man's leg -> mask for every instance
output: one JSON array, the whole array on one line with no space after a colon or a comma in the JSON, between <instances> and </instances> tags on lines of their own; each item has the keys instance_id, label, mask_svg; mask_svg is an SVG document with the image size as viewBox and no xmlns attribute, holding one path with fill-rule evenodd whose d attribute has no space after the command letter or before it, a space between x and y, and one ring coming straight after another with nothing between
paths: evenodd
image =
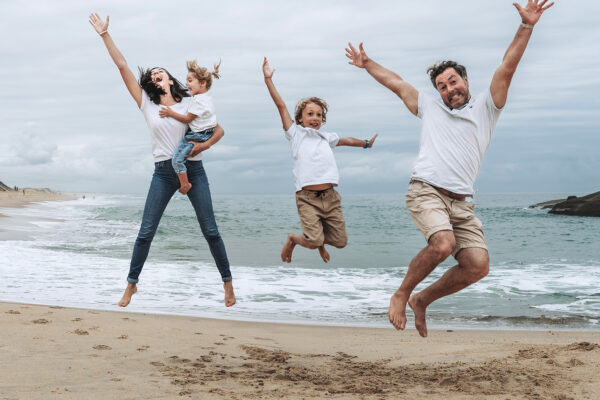
<instances>
[{"instance_id":1,"label":"man's leg","mask_svg":"<svg viewBox=\"0 0 600 400\"><path fill-rule=\"evenodd\" d=\"M415 315L415 325L421 336L426 337L427 335L426 318L425 320L426 309L431 303L440 298L457 292L478 281L487 275L489 271L489 258L487 250L482 248L467 248L460 251L456 257L458 264L451 268L438 280L422 291L413 295L409 299L408 304L412 308Z\"/></svg>"},{"instance_id":2,"label":"man's leg","mask_svg":"<svg viewBox=\"0 0 600 400\"><path fill-rule=\"evenodd\" d=\"M411 294L415 287L426 277L442 262L451 254L455 246L455 240L453 232L448 230L443 230L435 233L429 238L428 246L421 250L413 259L409 265L408 271L400 287L394 294L390 300L389 314L389 319L395 328L403 330L406 324L406 315L405 310Z\"/></svg>"}]
</instances>

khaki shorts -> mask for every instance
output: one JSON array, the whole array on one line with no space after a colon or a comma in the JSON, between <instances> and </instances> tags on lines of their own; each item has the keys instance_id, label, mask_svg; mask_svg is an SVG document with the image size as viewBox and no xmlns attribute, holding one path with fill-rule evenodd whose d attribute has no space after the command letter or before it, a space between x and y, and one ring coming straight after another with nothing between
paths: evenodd
<instances>
[{"instance_id":1,"label":"khaki shorts","mask_svg":"<svg viewBox=\"0 0 600 400\"><path fill-rule=\"evenodd\" d=\"M324 191L317 192L304 189L296 192L296 202L303 232L305 239L312 245L319 247L326 243L337 247L344 247L347 243L347 236L344 219L341 207L341 197L338 192L331 188Z\"/></svg>"},{"instance_id":2,"label":"khaki shorts","mask_svg":"<svg viewBox=\"0 0 600 400\"><path fill-rule=\"evenodd\" d=\"M453 257L461 250L465 248L480 248L487 249L486 243L482 229L482 222L473 215L474 203L451 198L441 193L431 186L423 182L417 181L411 181L406 196L406 205L411 217L428 242L434 233L444 230L453 231L456 241L456 245L453 251Z\"/></svg>"}]
</instances>

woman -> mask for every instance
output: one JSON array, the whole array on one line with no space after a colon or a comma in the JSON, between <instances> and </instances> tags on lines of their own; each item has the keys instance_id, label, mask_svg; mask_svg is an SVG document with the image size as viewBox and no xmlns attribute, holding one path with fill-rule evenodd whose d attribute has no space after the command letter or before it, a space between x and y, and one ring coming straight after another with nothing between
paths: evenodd
<instances>
[{"instance_id":1,"label":"woman","mask_svg":"<svg viewBox=\"0 0 600 400\"><path fill-rule=\"evenodd\" d=\"M126 307L137 290L138 278L148 254L151 243L163 213L169 201L179 186L179 181L170 161L179 142L187 131L187 125L172 118L160 118L159 113L161 106L167 106L179 113L186 114L190 97L182 85L163 68L155 68L148 70L141 70L139 84L108 32L109 18L104 21L95 13L90 15L89 22L104 41L109 54L115 63L129 92L143 113L150 130L155 168L145 206L140 230L134 246L128 278L128 284L119 306ZM193 184L188 196L194 209L202 231L224 282L225 296L225 306L230 307L236 302L229 265L223 241L219 234L214 216L208 182L201 160L201 152L211 147L224 135L223 129L217 125L211 138L205 142L195 143L187 162L189 181Z\"/></svg>"}]
</instances>

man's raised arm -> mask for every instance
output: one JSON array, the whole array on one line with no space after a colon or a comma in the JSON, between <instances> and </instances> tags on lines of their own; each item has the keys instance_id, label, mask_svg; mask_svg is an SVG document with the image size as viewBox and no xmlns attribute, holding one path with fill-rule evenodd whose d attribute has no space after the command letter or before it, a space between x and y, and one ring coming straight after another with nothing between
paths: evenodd
<instances>
[{"instance_id":1,"label":"man's raised arm","mask_svg":"<svg viewBox=\"0 0 600 400\"><path fill-rule=\"evenodd\" d=\"M351 42L346 50L346 56L350 59L349 64L365 69L377 81L398 95L412 114L417 115L418 109L418 91L412 86L405 81L397 74L385 68L374 61L367 56L362 43L359 44L359 49L354 48Z\"/></svg>"},{"instance_id":2,"label":"man's raised arm","mask_svg":"<svg viewBox=\"0 0 600 400\"><path fill-rule=\"evenodd\" d=\"M513 76L525 50L532 33L533 28L540 18L543 12L552 6L555 2L545 5L547 0L540 1L536 0L528 0L527 4L524 8L517 3L513 3L518 11L522 21L512 42L509 46L504 56L501 64L494 74L490 87L492 98L496 107L501 108L505 105L507 98L508 90Z\"/></svg>"}]
</instances>

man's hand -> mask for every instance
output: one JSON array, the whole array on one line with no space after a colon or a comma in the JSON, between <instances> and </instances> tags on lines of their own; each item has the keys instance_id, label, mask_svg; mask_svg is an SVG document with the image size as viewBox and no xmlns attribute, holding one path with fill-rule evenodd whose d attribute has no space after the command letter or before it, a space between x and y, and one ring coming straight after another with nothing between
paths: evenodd
<instances>
[{"instance_id":1,"label":"man's hand","mask_svg":"<svg viewBox=\"0 0 600 400\"><path fill-rule=\"evenodd\" d=\"M163 106L159 111L159 115L161 118L170 117L171 117L172 111L169 106Z\"/></svg>"},{"instance_id":2,"label":"man's hand","mask_svg":"<svg viewBox=\"0 0 600 400\"><path fill-rule=\"evenodd\" d=\"M378 136L378 134L376 134L369 140L369 144L368 148L372 148L374 144L375 140Z\"/></svg>"},{"instance_id":3,"label":"man's hand","mask_svg":"<svg viewBox=\"0 0 600 400\"><path fill-rule=\"evenodd\" d=\"M193 145L194 146L190 152L189 151L188 157L193 157L200 153L201 152L206 150L210 148L210 145L206 144L206 142L188 142L188 143Z\"/></svg>"},{"instance_id":4,"label":"man's hand","mask_svg":"<svg viewBox=\"0 0 600 400\"><path fill-rule=\"evenodd\" d=\"M554 5L554 1L547 5L546 6L547 0L543 0L538 3L538 0L528 0L526 7L522 7L517 3L512 3L517 9L521 18L523 23L531 25L535 25L539 20L544 11Z\"/></svg>"},{"instance_id":5,"label":"man's hand","mask_svg":"<svg viewBox=\"0 0 600 400\"><path fill-rule=\"evenodd\" d=\"M89 16L89 22L93 27L98 34L101 35L107 32L109 24L109 17L107 16L106 20L103 22L99 15L96 13L94 13Z\"/></svg>"},{"instance_id":6,"label":"man's hand","mask_svg":"<svg viewBox=\"0 0 600 400\"><path fill-rule=\"evenodd\" d=\"M367 63L369 59L365 52L363 47L363 43L359 43L359 50L353 47L352 43L348 43L349 47L345 49L346 51L346 56L350 59L349 64L354 65L360 68L365 68Z\"/></svg>"},{"instance_id":7,"label":"man's hand","mask_svg":"<svg viewBox=\"0 0 600 400\"><path fill-rule=\"evenodd\" d=\"M275 70L270 68L269 63L266 57L264 57L263 66L262 66L264 77L264 78L268 79L272 78L273 75Z\"/></svg>"}]
</instances>

